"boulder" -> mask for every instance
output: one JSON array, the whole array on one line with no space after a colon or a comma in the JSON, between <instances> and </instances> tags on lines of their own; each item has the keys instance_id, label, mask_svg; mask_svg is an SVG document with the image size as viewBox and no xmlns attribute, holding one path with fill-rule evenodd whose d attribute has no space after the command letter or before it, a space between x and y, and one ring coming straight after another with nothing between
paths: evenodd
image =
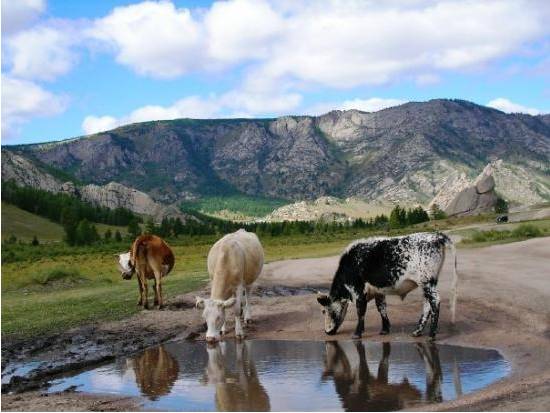
<instances>
[{"instance_id":1,"label":"boulder","mask_svg":"<svg viewBox=\"0 0 550 413\"><path fill-rule=\"evenodd\" d=\"M471 185L460 191L452 200L444 210L447 216L455 216L474 215L493 211L497 201L497 196L495 192L495 181L492 175L493 171L491 165L487 165L482 172Z\"/></svg>"}]
</instances>

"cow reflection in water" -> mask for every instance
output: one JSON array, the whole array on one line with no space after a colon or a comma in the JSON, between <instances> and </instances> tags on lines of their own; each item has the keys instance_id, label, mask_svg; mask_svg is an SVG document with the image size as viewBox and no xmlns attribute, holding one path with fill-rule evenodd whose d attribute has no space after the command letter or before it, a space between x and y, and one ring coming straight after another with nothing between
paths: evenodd
<instances>
[{"instance_id":1,"label":"cow reflection in water","mask_svg":"<svg viewBox=\"0 0 550 413\"><path fill-rule=\"evenodd\" d=\"M153 401L158 400L159 397L169 394L179 374L179 368L177 360L161 346L148 349L139 355L131 359L130 362L134 370L136 382L142 394Z\"/></svg>"},{"instance_id":2,"label":"cow reflection in water","mask_svg":"<svg viewBox=\"0 0 550 413\"><path fill-rule=\"evenodd\" d=\"M439 357L435 346L422 343L417 343L417 349L426 366L427 394L424 400L419 389L414 386L405 378L399 383L388 383L389 358L391 349L390 343L383 343L383 354L378 366L377 376L371 374L367 361L365 347L361 340L353 343L355 349L344 348L336 341L326 342L325 370L322 377L324 381L331 376L334 382L336 390L346 411L367 411L372 410L379 411L400 410L425 400L431 402L441 401L441 369Z\"/></svg>"},{"instance_id":3,"label":"cow reflection in water","mask_svg":"<svg viewBox=\"0 0 550 413\"><path fill-rule=\"evenodd\" d=\"M236 342L236 352L235 371L231 371L228 367L228 362L225 352L225 343L222 342L207 346L208 358L208 363L205 375L205 382L215 386L215 395L216 407L218 411L269 411L270 407L269 396L260 382L257 374L254 362L248 350L246 342Z\"/></svg>"}]
</instances>

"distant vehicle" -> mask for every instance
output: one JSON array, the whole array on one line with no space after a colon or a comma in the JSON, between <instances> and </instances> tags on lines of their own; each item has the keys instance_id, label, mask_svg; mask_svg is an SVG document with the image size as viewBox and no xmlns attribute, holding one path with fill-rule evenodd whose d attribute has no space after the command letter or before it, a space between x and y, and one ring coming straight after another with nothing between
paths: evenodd
<instances>
[{"instance_id":1,"label":"distant vehicle","mask_svg":"<svg viewBox=\"0 0 550 413\"><path fill-rule=\"evenodd\" d=\"M496 218L496 222L499 223L507 223L508 221L508 216L506 215L501 215Z\"/></svg>"}]
</instances>

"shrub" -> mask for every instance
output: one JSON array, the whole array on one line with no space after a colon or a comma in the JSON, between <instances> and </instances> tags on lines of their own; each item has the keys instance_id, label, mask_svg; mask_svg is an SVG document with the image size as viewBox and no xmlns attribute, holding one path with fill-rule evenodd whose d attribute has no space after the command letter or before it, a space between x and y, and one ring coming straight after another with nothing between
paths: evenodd
<instances>
[{"instance_id":1,"label":"shrub","mask_svg":"<svg viewBox=\"0 0 550 413\"><path fill-rule=\"evenodd\" d=\"M47 269L42 271L38 273L31 278L33 283L45 286L54 283L58 283L62 281L69 283L75 283L83 281L85 279L77 269L70 269L63 267L55 267L57 268Z\"/></svg>"},{"instance_id":2,"label":"shrub","mask_svg":"<svg viewBox=\"0 0 550 413\"><path fill-rule=\"evenodd\" d=\"M541 229L532 224L522 224L516 228L512 231L513 237L524 238L540 237L543 234Z\"/></svg>"}]
</instances>

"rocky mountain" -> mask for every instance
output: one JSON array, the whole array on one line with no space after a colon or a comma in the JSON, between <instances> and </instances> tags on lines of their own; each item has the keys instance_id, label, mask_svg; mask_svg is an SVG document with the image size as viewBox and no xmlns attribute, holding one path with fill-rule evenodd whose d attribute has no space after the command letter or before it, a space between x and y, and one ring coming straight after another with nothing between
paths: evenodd
<instances>
[{"instance_id":1,"label":"rocky mountain","mask_svg":"<svg viewBox=\"0 0 550 413\"><path fill-rule=\"evenodd\" d=\"M521 170L524 190L518 202L532 202L538 199L550 199L550 124L547 117L505 113L465 101L437 99L426 102L413 102L371 113L354 110L331 112L321 116L288 116L275 119L233 119L203 120L183 119L132 124L107 132L59 142L5 147L11 152L32 162L61 170L88 184L104 185L114 181L147 193L157 202L170 203L196 196L239 192L254 196L275 197L294 201L315 199L325 195L407 203L428 203L451 177L475 177L488 162L502 159L508 170ZM496 173L497 190L505 192L507 188L501 188Z\"/></svg>"},{"instance_id":2,"label":"rocky mountain","mask_svg":"<svg viewBox=\"0 0 550 413\"><path fill-rule=\"evenodd\" d=\"M112 181L105 185L99 185L91 184L79 186L72 182L63 182L29 160L10 151L2 150L2 180L12 180L20 186L29 186L55 193L66 193L89 203L114 209L121 207L126 208L136 213L151 216L159 221L166 217L179 217L184 220L190 218L173 206L167 206L153 200L148 194Z\"/></svg>"}]
</instances>

